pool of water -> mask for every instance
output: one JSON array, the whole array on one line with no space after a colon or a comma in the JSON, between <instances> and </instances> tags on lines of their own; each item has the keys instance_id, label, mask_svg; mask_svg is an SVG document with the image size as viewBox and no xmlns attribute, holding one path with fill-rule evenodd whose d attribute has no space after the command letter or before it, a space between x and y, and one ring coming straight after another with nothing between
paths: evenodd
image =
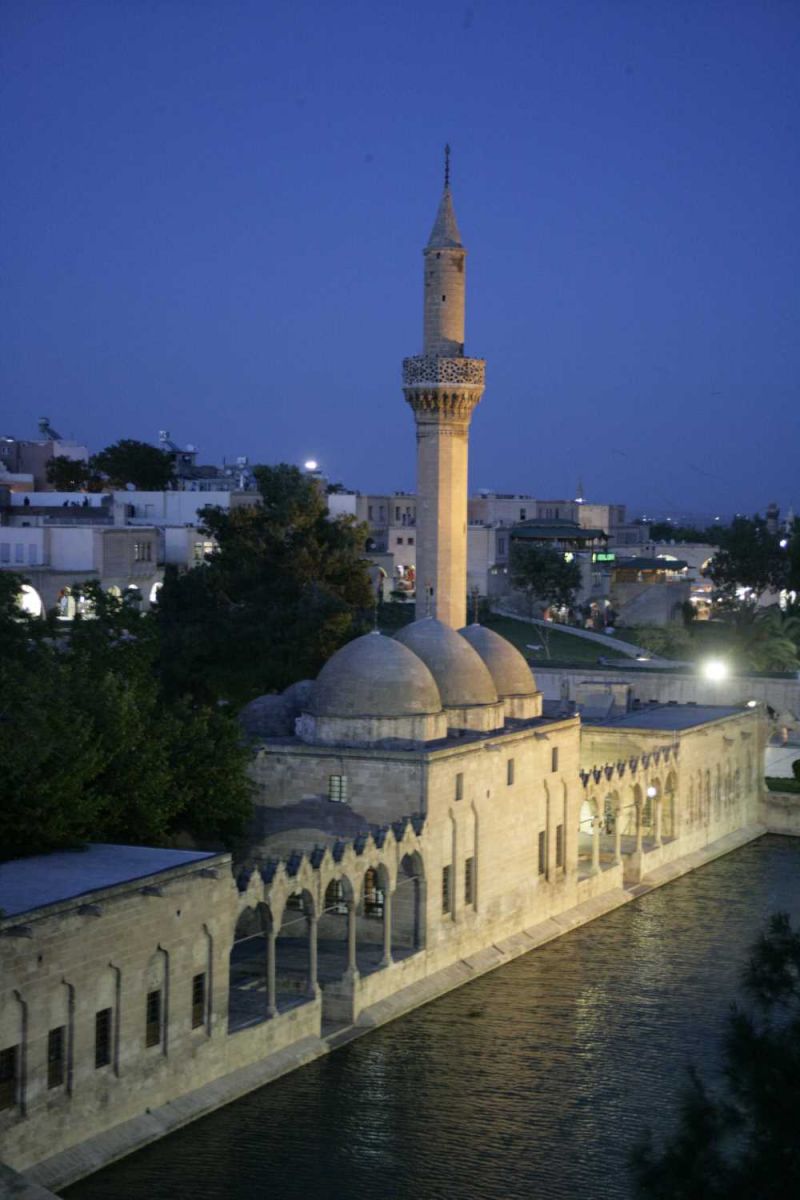
<instances>
[{"instance_id":1,"label":"pool of water","mask_svg":"<svg viewBox=\"0 0 800 1200\"><path fill-rule=\"evenodd\" d=\"M276 1196L283 1200L455 1200L544 1200L630 1197L627 1154L642 1126L668 1130L687 1063L694 1061L709 1078L719 1067L719 1033L751 945L771 911L783 910L800 920L800 839L766 837L551 943L203 1119L63 1191L68 1200L189 1200L240 1200Z\"/></svg>"}]
</instances>

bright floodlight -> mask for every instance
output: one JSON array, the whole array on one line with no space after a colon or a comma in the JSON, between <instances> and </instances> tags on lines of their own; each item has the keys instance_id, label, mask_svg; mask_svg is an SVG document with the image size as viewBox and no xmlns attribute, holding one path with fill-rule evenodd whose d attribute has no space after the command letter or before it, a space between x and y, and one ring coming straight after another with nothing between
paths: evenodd
<instances>
[{"instance_id":1,"label":"bright floodlight","mask_svg":"<svg viewBox=\"0 0 800 1200\"><path fill-rule=\"evenodd\" d=\"M318 461L311 459L305 462L304 465L305 469L309 471L316 471L318 467Z\"/></svg>"},{"instance_id":2,"label":"bright floodlight","mask_svg":"<svg viewBox=\"0 0 800 1200\"><path fill-rule=\"evenodd\" d=\"M657 794L657 788L651 785L647 787L646 792L647 797L653 799Z\"/></svg>"},{"instance_id":3,"label":"bright floodlight","mask_svg":"<svg viewBox=\"0 0 800 1200\"><path fill-rule=\"evenodd\" d=\"M746 706L749 708L754 708L756 707L758 702L754 699L752 699L748 701Z\"/></svg>"},{"instance_id":4,"label":"bright floodlight","mask_svg":"<svg viewBox=\"0 0 800 1200\"><path fill-rule=\"evenodd\" d=\"M701 668L703 676L708 680L717 681L723 680L727 678L729 673L729 669L727 664L721 660L717 659L709 659L704 661Z\"/></svg>"}]
</instances>

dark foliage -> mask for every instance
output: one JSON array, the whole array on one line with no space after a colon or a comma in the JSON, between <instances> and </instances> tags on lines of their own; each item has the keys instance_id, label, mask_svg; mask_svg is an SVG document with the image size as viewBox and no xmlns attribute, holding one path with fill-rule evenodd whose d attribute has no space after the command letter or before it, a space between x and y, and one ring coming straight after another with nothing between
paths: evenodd
<instances>
[{"instance_id":1,"label":"dark foliage","mask_svg":"<svg viewBox=\"0 0 800 1200\"><path fill-rule=\"evenodd\" d=\"M649 1133L636 1149L632 1163L636 1194L642 1200L779 1200L800 1195L800 1139L797 1132L797 1115L800 1110L800 933L792 929L786 914L776 914L755 946L742 980L748 1007L735 1006L728 1017L724 1037L724 1084L712 1093L692 1071L682 1099L677 1129L658 1150Z\"/></svg>"}]
</instances>

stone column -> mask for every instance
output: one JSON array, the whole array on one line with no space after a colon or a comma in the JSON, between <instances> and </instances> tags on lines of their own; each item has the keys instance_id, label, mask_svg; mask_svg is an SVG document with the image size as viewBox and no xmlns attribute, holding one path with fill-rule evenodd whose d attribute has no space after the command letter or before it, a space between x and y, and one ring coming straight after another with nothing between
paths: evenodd
<instances>
[{"instance_id":1,"label":"stone column","mask_svg":"<svg viewBox=\"0 0 800 1200\"><path fill-rule=\"evenodd\" d=\"M307 919L308 925L309 953L309 992L312 997L316 997L319 993L318 976L318 917L314 914L310 914Z\"/></svg>"},{"instance_id":2,"label":"stone column","mask_svg":"<svg viewBox=\"0 0 800 1200\"><path fill-rule=\"evenodd\" d=\"M614 813L614 865L618 865L622 862L621 845L621 827L622 823L621 816L621 808L617 808Z\"/></svg>"},{"instance_id":3,"label":"stone column","mask_svg":"<svg viewBox=\"0 0 800 1200\"><path fill-rule=\"evenodd\" d=\"M347 941L348 955L347 974L354 977L357 973L357 939L356 935L357 929L357 904L355 898L348 905L348 918Z\"/></svg>"},{"instance_id":4,"label":"stone column","mask_svg":"<svg viewBox=\"0 0 800 1200\"><path fill-rule=\"evenodd\" d=\"M266 967L267 975L267 1018L277 1016L276 991L276 950L277 934L275 930L269 929L266 935L267 949L267 963Z\"/></svg>"},{"instance_id":5,"label":"stone column","mask_svg":"<svg viewBox=\"0 0 800 1200\"><path fill-rule=\"evenodd\" d=\"M643 846L643 841L642 802L640 799L635 801L636 817L636 838L635 849L637 854L641 855Z\"/></svg>"},{"instance_id":6,"label":"stone column","mask_svg":"<svg viewBox=\"0 0 800 1200\"><path fill-rule=\"evenodd\" d=\"M592 821L592 847L591 874L598 874L600 870L600 838L601 818L596 814Z\"/></svg>"},{"instance_id":7,"label":"stone column","mask_svg":"<svg viewBox=\"0 0 800 1200\"><path fill-rule=\"evenodd\" d=\"M654 845L659 848L662 844L662 799L660 795L654 799Z\"/></svg>"},{"instance_id":8,"label":"stone column","mask_svg":"<svg viewBox=\"0 0 800 1200\"><path fill-rule=\"evenodd\" d=\"M384 891L383 928L383 955L381 963L381 967L390 966L393 960L392 957L392 894L387 887Z\"/></svg>"}]
</instances>

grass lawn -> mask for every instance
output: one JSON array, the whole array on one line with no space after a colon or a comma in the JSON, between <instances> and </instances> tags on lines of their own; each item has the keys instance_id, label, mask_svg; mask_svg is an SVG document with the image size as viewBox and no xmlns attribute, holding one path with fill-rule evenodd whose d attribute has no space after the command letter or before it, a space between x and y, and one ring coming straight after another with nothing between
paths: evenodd
<instances>
[{"instance_id":1,"label":"grass lawn","mask_svg":"<svg viewBox=\"0 0 800 1200\"><path fill-rule=\"evenodd\" d=\"M532 625L506 617L492 616L487 620L487 625L511 642L531 661L546 663L548 658L562 663L573 662L579 665L597 664L599 658L610 660L624 660L627 656L611 648L574 635L562 628L552 627L546 630L539 626ZM528 649L530 645L544 646L546 637L550 653L549 657L544 648L537 650Z\"/></svg>"}]
</instances>

